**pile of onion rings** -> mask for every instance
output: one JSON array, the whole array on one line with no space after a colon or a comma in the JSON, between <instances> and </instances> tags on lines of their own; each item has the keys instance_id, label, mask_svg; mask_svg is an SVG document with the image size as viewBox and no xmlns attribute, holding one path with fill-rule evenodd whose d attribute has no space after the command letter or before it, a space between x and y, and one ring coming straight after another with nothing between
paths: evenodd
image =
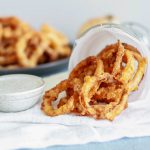
<instances>
[{"instance_id":1,"label":"pile of onion rings","mask_svg":"<svg viewBox=\"0 0 150 150\"><path fill-rule=\"evenodd\" d=\"M138 50L134 47L125 43L121 43L118 39L118 42L114 44L106 46L97 56L92 56L88 57L75 66L75 67L71 72L68 78L58 84L53 88L45 92L42 103L41 108L46 115L51 116L55 116L65 114L72 113L83 116L88 116L92 117L96 119L105 119L112 120L124 110L128 105L128 98L131 92L137 90L138 86L142 79L146 70L147 64L147 59L143 57ZM53 102L57 100L60 93L64 92L66 93L65 96L60 99L56 108L53 107ZM138 65L136 68L136 63Z\"/></svg>"},{"instance_id":2,"label":"pile of onion rings","mask_svg":"<svg viewBox=\"0 0 150 150\"><path fill-rule=\"evenodd\" d=\"M61 33L57 31L53 28L48 26L49 25L43 25L40 30L41 31L36 31L27 24L15 17L6 17L4 18L0 18L0 68L13 68L30 67L34 67L40 64L46 63L70 56L71 51L69 45L69 40Z\"/></svg>"}]
</instances>

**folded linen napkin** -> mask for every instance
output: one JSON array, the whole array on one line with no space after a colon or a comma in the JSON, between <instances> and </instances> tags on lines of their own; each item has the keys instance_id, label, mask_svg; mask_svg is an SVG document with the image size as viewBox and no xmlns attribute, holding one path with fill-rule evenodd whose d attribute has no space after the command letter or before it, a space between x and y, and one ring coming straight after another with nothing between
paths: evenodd
<instances>
[{"instance_id":1,"label":"folded linen napkin","mask_svg":"<svg viewBox=\"0 0 150 150\"><path fill-rule=\"evenodd\" d=\"M30 148L37 148L55 145L83 144L83 143L100 141L101 142L113 140L118 139L123 137L127 137L150 136L150 127L149 129L150 121L150 105L149 100L144 100L143 102L139 101L129 103L128 109L124 110L113 122L109 121L103 120L98 121L91 118L69 115L64 115L56 117L49 117L44 115L40 109L40 102L32 108L28 110L22 112L14 113L0 113L0 145L2 149ZM45 78L46 84L46 90L53 86L58 82L66 78L69 73L65 72Z\"/></svg>"}]
</instances>

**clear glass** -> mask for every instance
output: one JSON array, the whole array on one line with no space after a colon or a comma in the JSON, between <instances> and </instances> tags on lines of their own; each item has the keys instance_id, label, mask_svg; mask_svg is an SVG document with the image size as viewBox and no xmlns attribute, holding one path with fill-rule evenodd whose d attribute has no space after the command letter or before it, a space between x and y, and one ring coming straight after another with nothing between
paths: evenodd
<instances>
[{"instance_id":1,"label":"clear glass","mask_svg":"<svg viewBox=\"0 0 150 150\"><path fill-rule=\"evenodd\" d=\"M92 29L98 26L101 26L105 28L109 28L114 27L122 30L132 36L137 39L141 42L145 44L149 49L150 47L150 31L144 26L140 24L131 22L125 22L127 23L117 24L105 24L97 25L91 28L84 33L79 37L81 37L87 32Z\"/></svg>"},{"instance_id":2,"label":"clear glass","mask_svg":"<svg viewBox=\"0 0 150 150\"><path fill-rule=\"evenodd\" d=\"M147 46L150 48L150 33L149 29L142 25L138 23L130 22L126 22L128 23L124 23L121 25L129 29L136 38L142 42Z\"/></svg>"}]
</instances>

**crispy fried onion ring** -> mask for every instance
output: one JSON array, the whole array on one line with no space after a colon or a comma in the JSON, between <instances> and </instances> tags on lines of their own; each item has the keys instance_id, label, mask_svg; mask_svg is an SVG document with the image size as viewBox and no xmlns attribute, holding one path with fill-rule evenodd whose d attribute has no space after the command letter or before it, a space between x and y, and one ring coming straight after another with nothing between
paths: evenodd
<instances>
[{"instance_id":1,"label":"crispy fried onion ring","mask_svg":"<svg viewBox=\"0 0 150 150\"><path fill-rule=\"evenodd\" d=\"M92 105L89 104L93 96L94 95L90 94L92 92L90 92L93 87L97 87L97 89L99 88L99 84L102 83L103 80L99 80L99 79L93 76L92 77L86 76L85 78L85 82L82 88L80 96L80 102L83 108L83 113L88 112L86 113L90 115L97 119L106 119L113 120L115 116L121 113L123 109L127 106L127 98L124 98L124 94L126 95L123 88L120 88L119 93L117 93L117 95L116 100L108 103L105 103L105 100L102 102ZM105 75L104 78L105 80ZM115 112L117 113L114 113Z\"/></svg>"},{"instance_id":2,"label":"crispy fried onion ring","mask_svg":"<svg viewBox=\"0 0 150 150\"><path fill-rule=\"evenodd\" d=\"M91 76L94 75L98 77L104 72L104 68L103 63L101 60L94 56L90 56L83 60L78 64L77 65L72 71L69 76L69 80L71 80L75 78L76 78L80 79L80 83L81 81L83 84L84 80L84 77L87 75ZM68 87L67 92L68 97L70 95L71 95L72 92L73 94L73 87Z\"/></svg>"},{"instance_id":3,"label":"crispy fried onion ring","mask_svg":"<svg viewBox=\"0 0 150 150\"><path fill-rule=\"evenodd\" d=\"M75 97L74 95L72 96L68 99L67 99L66 103L61 106L57 109L54 109L52 106L52 102L56 100L57 100L59 93L60 93L65 90L67 89L68 84L68 80L65 80L61 82L53 88L45 93L44 98L44 102L42 103L42 107L41 107L47 115L54 116L67 113L72 112L70 111L74 109L74 101Z\"/></svg>"},{"instance_id":4,"label":"crispy fried onion ring","mask_svg":"<svg viewBox=\"0 0 150 150\"><path fill-rule=\"evenodd\" d=\"M20 62L21 66L28 67L35 67L37 64L39 59L44 52L47 47L47 42L45 41L43 36L39 36L41 35L37 33L33 33L32 32L28 33L21 37L18 41L16 45L16 50L17 56L19 59L19 64ZM32 50L32 52L29 47L30 47L31 43L33 48Z\"/></svg>"},{"instance_id":5,"label":"crispy fried onion ring","mask_svg":"<svg viewBox=\"0 0 150 150\"><path fill-rule=\"evenodd\" d=\"M147 59L143 57L137 49L132 46L125 43L121 43L118 39L118 42L114 44L106 46L97 56L91 56L86 58L79 63L75 67L71 72L68 78L57 85L57 86L46 92L43 98L42 109L47 115L52 116L69 113L74 113L78 115L84 116L88 116L92 117L96 119L105 119L112 120L124 110L128 105L128 98L131 92L137 90L138 86L142 79L146 69L147 63ZM58 101L57 109L54 109L51 102L57 100L58 94L63 91L67 91L65 97L60 98L59 103Z\"/></svg>"}]
</instances>

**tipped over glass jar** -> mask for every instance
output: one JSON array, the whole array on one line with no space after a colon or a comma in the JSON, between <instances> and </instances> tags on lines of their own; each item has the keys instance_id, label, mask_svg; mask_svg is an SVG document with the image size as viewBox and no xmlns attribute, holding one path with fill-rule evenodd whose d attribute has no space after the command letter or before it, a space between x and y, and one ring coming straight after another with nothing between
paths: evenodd
<instances>
[{"instance_id":1,"label":"tipped over glass jar","mask_svg":"<svg viewBox=\"0 0 150 150\"><path fill-rule=\"evenodd\" d=\"M149 79L150 73L150 67L149 63L150 59L150 53L149 49L150 45L149 33L148 29L144 28L144 27L138 24L132 23L125 23L123 24L108 24L98 25L91 28L83 34L75 41L74 48L72 54L70 58L69 67L69 71L71 71L80 61L89 56L97 55L102 49L108 45L115 43L119 40L124 43L126 43L133 46L137 48L142 55L142 56L147 57L148 61L148 65L146 73L139 87L139 90L132 94L129 99L130 102L137 101L145 99L148 95L150 87L150 83Z\"/></svg>"}]
</instances>

